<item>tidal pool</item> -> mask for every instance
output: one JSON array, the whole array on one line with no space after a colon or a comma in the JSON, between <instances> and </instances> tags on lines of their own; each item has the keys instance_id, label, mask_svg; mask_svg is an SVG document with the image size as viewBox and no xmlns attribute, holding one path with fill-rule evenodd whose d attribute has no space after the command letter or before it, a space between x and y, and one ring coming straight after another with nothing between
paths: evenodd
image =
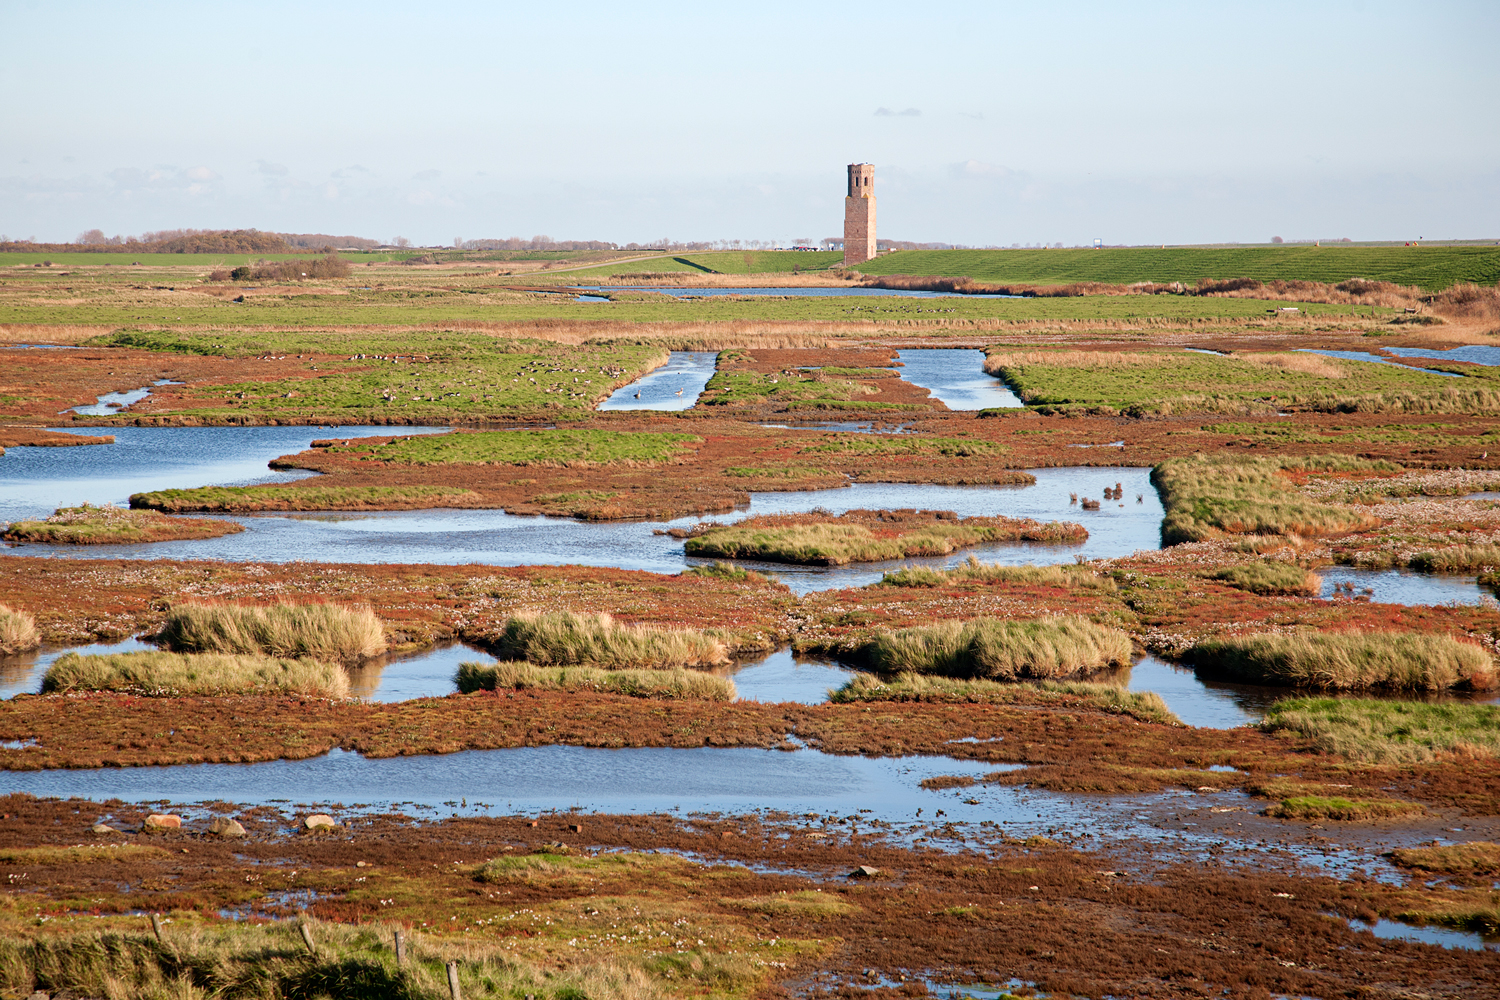
<instances>
[{"instance_id":1,"label":"tidal pool","mask_svg":"<svg viewBox=\"0 0 1500 1000\"><path fill-rule=\"evenodd\" d=\"M1402 347L1383 347L1382 349L1391 354L1403 357L1415 357L1439 360L1464 361L1489 366L1500 365L1500 347L1488 345L1466 345L1447 349L1433 349Z\"/></svg>"},{"instance_id":2,"label":"tidal pool","mask_svg":"<svg viewBox=\"0 0 1500 1000\"><path fill-rule=\"evenodd\" d=\"M212 427L158 428L73 426L53 429L78 435L113 434L114 445L9 448L0 459L0 520L9 521L49 516L56 508L84 503L126 505L131 493L209 485L235 486L289 481L314 475L305 471L271 471L266 464L275 457L307 450L312 440L334 436L343 437L445 433L446 427Z\"/></svg>"},{"instance_id":3,"label":"tidal pool","mask_svg":"<svg viewBox=\"0 0 1500 1000\"><path fill-rule=\"evenodd\" d=\"M1373 570L1333 566L1318 571L1323 581L1321 596L1326 599L1332 599L1342 594L1350 598L1362 595L1366 588L1374 592L1367 597L1373 603L1412 605L1436 605L1452 603L1478 605L1496 600L1491 594L1480 588L1475 575L1443 574L1429 574L1400 569ZM1339 587L1345 584L1354 586L1352 593Z\"/></svg>"},{"instance_id":4,"label":"tidal pool","mask_svg":"<svg viewBox=\"0 0 1500 1000\"><path fill-rule=\"evenodd\" d=\"M1334 358L1408 367L1376 354L1366 352L1328 349L1295 349L1301 352L1321 355ZM1416 368L1415 370L1442 376L1462 378L1461 374L1422 368Z\"/></svg>"},{"instance_id":5,"label":"tidal pool","mask_svg":"<svg viewBox=\"0 0 1500 1000\"><path fill-rule=\"evenodd\" d=\"M998 407L1013 408L1025 405L1002 381L984 372L984 351L968 349L924 349L900 350L898 357L903 366L897 369L904 380L927 389L951 410L976 410Z\"/></svg>"},{"instance_id":6,"label":"tidal pool","mask_svg":"<svg viewBox=\"0 0 1500 1000\"><path fill-rule=\"evenodd\" d=\"M700 352L674 351L666 364L619 389L596 408L600 410L647 410L670 411L686 410L692 407L715 372L718 352Z\"/></svg>"}]
</instances>

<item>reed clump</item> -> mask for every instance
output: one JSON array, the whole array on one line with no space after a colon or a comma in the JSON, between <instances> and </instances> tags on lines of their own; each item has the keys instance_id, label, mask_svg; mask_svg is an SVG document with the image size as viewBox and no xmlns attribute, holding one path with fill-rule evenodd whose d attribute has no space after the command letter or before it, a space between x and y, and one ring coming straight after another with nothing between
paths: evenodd
<instances>
[{"instance_id":1,"label":"reed clump","mask_svg":"<svg viewBox=\"0 0 1500 1000\"><path fill-rule=\"evenodd\" d=\"M881 633L856 651L856 655L874 669L889 674L910 673L1005 681L1075 677L1130 663L1133 643L1125 633L1096 624L1081 616L1067 615L1026 619L977 619L965 622L951 621Z\"/></svg>"},{"instance_id":2,"label":"reed clump","mask_svg":"<svg viewBox=\"0 0 1500 1000\"><path fill-rule=\"evenodd\" d=\"M1002 584L1014 586L1051 587L1068 590L1091 590L1111 594L1118 589L1113 577L1098 574L1092 567L1078 564L1034 566L1027 565L1011 566L984 563L972 554L965 562L951 569L943 570L925 567L905 567L899 570L887 571L878 585L897 587L936 587L966 583Z\"/></svg>"},{"instance_id":3,"label":"reed clump","mask_svg":"<svg viewBox=\"0 0 1500 1000\"><path fill-rule=\"evenodd\" d=\"M32 616L24 611L0 604L0 655L12 655L38 647L40 643L40 636Z\"/></svg>"},{"instance_id":4,"label":"reed clump","mask_svg":"<svg viewBox=\"0 0 1500 1000\"><path fill-rule=\"evenodd\" d=\"M1318 574L1294 564L1272 560L1265 560L1225 567L1212 574L1213 579L1238 589L1265 596L1316 596L1321 592L1322 580Z\"/></svg>"},{"instance_id":5,"label":"reed clump","mask_svg":"<svg viewBox=\"0 0 1500 1000\"><path fill-rule=\"evenodd\" d=\"M74 691L113 691L152 696L171 697L201 695L289 694L331 698L348 698L350 685L347 673L337 665L309 658L281 659L267 656L220 654L183 654L154 651L84 656L73 652L57 658L42 680L42 693L64 693Z\"/></svg>"},{"instance_id":6,"label":"reed clump","mask_svg":"<svg viewBox=\"0 0 1500 1000\"><path fill-rule=\"evenodd\" d=\"M458 691L466 694L478 691L514 690L532 690L609 693L633 697L676 700L689 699L723 702L733 701L738 693L731 679L703 672L682 669L610 670L579 666L540 666L522 662L502 661L493 663L466 662L459 665L455 680Z\"/></svg>"},{"instance_id":7,"label":"reed clump","mask_svg":"<svg viewBox=\"0 0 1500 1000\"><path fill-rule=\"evenodd\" d=\"M1396 764L1431 761L1443 755L1492 758L1500 754L1500 707L1460 702L1437 703L1344 698L1294 698L1275 703L1260 724L1267 732L1282 733L1305 741L1322 751L1365 763Z\"/></svg>"},{"instance_id":8,"label":"reed clump","mask_svg":"<svg viewBox=\"0 0 1500 1000\"><path fill-rule=\"evenodd\" d=\"M1167 460L1154 468L1150 478L1159 491L1166 513L1161 530L1164 545L1202 540L1227 534L1322 536L1364 529L1379 524L1378 519L1347 506L1335 506L1308 500L1298 493L1283 472L1292 469L1307 471L1381 471L1387 465L1338 455L1280 461L1272 459L1230 459L1198 455Z\"/></svg>"},{"instance_id":9,"label":"reed clump","mask_svg":"<svg viewBox=\"0 0 1500 1000\"><path fill-rule=\"evenodd\" d=\"M367 607L353 608L330 604L279 604L267 606L184 604L171 609L157 639L173 651L261 655L280 657L310 657L340 663L354 663L378 655L386 649L384 630L377 616Z\"/></svg>"},{"instance_id":10,"label":"reed clump","mask_svg":"<svg viewBox=\"0 0 1500 1000\"><path fill-rule=\"evenodd\" d=\"M686 666L707 667L729 663L728 649L722 641L694 629L674 629L617 623L609 614L590 615L564 611L560 612L516 615L508 620L494 644L496 654L505 659L547 666L590 666L613 670L630 669L660 670Z\"/></svg>"},{"instance_id":11,"label":"reed clump","mask_svg":"<svg viewBox=\"0 0 1500 1000\"><path fill-rule=\"evenodd\" d=\"M1409 557L1407 563L1410 568L1429 573L1490 573L1500 567L1500 545L1484 544L1480 545L1458 545L1435 550L1421 551Z\"/></svg>"},{"instance_id":12,"label":"reed clump","mask_svg":"<svg viewBox=\"0 0 1500 1000\"><path fill-rule=\"evenodd\" d=\"M1201 673L1244 682L1349 691L1382 689L1436 692L1454 689L1487 690L1496 686L1495 659L1479 646L1457 640L1449 636L1396 631L1322 632L1304 630L1292 633L1263 633L1205 640L1192 647L1186 657Z\"/></svg>"},{"instance_id":13,"label":"reed clump","mask_svg":"<svg viewBox=\"0 0 1500 1000\"><path fill-rule=\"evenodd\" d=\"M857 674L842 686L830 692L829 701L836 703L874 702L932 702L1010 704L1026 699L1058 702L1075 699L1108 713L1128 715L1141 721L1180 726L1180 721L1156 692L1130 692L1116 685L1078 681L1043 681L1021 684L981 679L963 679L904 672L890 677L879 677L866 673Z\"/></svg>"}]
</instances>

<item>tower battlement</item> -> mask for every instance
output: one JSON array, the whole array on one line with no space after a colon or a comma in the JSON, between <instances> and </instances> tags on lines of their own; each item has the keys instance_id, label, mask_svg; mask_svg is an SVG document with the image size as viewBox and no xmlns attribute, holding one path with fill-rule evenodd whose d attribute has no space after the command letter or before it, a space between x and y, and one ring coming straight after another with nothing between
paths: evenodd
<instances>
[{"instance_id":1,"label":"tower battlement","mask_svg":"<svg viewBox=\"0 0 1500 1000\"><path fill-rule=\"evenodd\" d=\"M845 203L844 238L844 263L847 267L876 257L876 201L873 190L874 168L872 164L862 163L848 165L848 185Z\"/></svg>"}]
</instances>

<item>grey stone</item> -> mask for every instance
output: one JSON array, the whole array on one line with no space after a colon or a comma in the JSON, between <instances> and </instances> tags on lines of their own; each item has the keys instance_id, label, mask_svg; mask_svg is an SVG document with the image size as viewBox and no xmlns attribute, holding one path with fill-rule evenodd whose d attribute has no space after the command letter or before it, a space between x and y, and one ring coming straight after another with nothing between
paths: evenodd
<instances>
[{"instance_id":1,"label":"grey stone","mask_svg":"<svg viewBox=\"0 0 1500 1000\"><path fill-rule=\"evenodd\" d=\"M330 815L324 814L314 814L306 817L303 822L304 828L310 831L325 830L329 830L337 828L338 824Z\"/></svg>"},{"instance_id":2,"label":"grey stone","mask_svg":"<svg viewBox=\"0 0 1500 1000\"><path fill-rule=\"evenodd\" d=\"M92 833L96 835L104 835L118 833L119 831L107 824L102 822L98 822L92 826Z\"/></svg>"},{"instance_id":3,"label":"grey stone","mask_svg":"<svg viewBox=\"0 0 1500 1000\"><path fill-rule=\"evenodd\" d=\"M246 836L246 831L242 824L231 818L223 816L218 816L213 819L208 828L210 833L227 838L238 838Z\"/></svg>"},{"instance_id":4,"label":"grey stone","mask_svg":"<svg viewBox=\"0 0 1500 1000\"><path fill-rule=\"evenodd\" d=\"M849 873L848 878L870 878L880 875L880 869L865 865L861 865L853 871Z\"/></svg>"}]
</instances>

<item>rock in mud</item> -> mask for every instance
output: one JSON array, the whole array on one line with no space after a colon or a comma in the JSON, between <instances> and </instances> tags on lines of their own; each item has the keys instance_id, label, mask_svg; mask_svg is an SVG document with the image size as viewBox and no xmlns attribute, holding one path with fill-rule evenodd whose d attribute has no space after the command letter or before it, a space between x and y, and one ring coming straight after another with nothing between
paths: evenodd
<instances>
[{"instance_id":1,"label":"rock in mud","mask_svg":"<svg viewBox=\"0 0 1500 1000\"><path fill-rule=\"evenodd\" d=\"M180 829L182 825L181 817L170 814L151 814L145 820L142 827L143 832L147 832Z\"/></svg>"},{"instance_id":2,"label":"rock in mud","mask_svg":"<svg viewBox=\"0 0 1500 1000\"><path fill-rule=\"evenodd\" d=\"M314 814L306 817L303 822L304 828L310 831L329 830L337 828L338 824L330 815L324 814Z\"/></svg>"},{"instance_id":3,"label":"rock in mud","mask_svg":"<svg viewBox=\"0 0 1500 1000\"><path fill-rule=\"evenodd\" d=\"M861 865L853 871L846 877L853 878L871 878L880 875L880 869L866 865Z\"/></svg>"},{"instance_id":4,"label":"rock in mud","mask_svg":"<svg viewBox=\"0 0 1500 1000\"><path fill-rule=\"evenodd\" d=\"M104 835L117 833L120 832L108 824L100 822L92 826L92 833L96 835Z\"/></svg>"},{"instance_id":5,"label":"rock in mud","mask_svg":"<svg viewBox=\"0 0 1500 1000\"><path fill-rule=\"evenodd\" d=\"M240 838L246 836L246 831L242 824L230 817L218 816L213 819L208 828L210 833L226 838Z\"/></svg>"}]
</instances>

